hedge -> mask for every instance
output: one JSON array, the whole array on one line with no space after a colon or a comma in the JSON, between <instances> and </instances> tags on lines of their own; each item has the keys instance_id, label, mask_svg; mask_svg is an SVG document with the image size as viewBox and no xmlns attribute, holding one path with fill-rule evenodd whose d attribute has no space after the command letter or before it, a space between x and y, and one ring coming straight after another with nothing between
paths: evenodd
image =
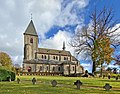
<instances>
[{"instance_id":1,"label":"hedge","mask_svg":"<svg viewBox=\"0 0 120 94\"><path fill-rule=\"evenodd\" d=\"M5 70L6 69L0 69L0 81L9 81L9 79L10 77L12 82L13 81L15 80L15 76L16 76L14 72Z\"/></svg>"}]
</instances>

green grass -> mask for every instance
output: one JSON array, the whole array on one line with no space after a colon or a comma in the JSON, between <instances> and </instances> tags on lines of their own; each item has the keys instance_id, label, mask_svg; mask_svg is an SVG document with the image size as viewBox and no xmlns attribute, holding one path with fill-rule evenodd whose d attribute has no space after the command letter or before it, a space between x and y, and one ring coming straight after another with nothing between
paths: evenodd
<instances>
[{"instance_id":1,"label":"green grass","mask_svg":"<svg viewBox=\"0 0 120 94\"><path fill-rule=\"evenodd\" d=\"M0 94L120 94L120 79L117 81L114 79L113 78L109 80L106 77L105 79L99 78L90 78L74 77L69 77L55 76L21 76L19 77L21 81L18 85L16 81L12 82L0 82ZM82 85L80 90L77 90L75 85L72 84L77 80L79 80L84 84ZM109 91L104 90L103 87L106 84L104 83L109 83L113 88ZM51 82L52 80L56 80L58 84L57 85L56 87L52 87ZM37 84L33 85L32 84L31 79L34 77L37 79Z\"/></svg>"}]
</instances>

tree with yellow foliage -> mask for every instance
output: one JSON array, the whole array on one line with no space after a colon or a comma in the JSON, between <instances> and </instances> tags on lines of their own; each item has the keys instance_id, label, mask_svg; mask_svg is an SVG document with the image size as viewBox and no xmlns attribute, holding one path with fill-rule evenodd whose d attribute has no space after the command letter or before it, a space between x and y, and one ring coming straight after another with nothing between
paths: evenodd
<instances>
[{"instance_id":1,"label":"tree with yellow foliage","mask_svg":"<svg viewBox=\"0 0 120 94\"><path fill-rule=\"evenodd\" d=\"M0 52L0 62L1 66L8 70L12 70L12 61L9 55L4 52Z\"/></svg>"},{"instance_id":2,"label":"tree with yellow foliage","mask_svg":"<svg viewBox=\"0 0 120 94\"><path fill-rule=\"evenodd\" d=\"M94 45L96 45L96 47L93 51L93 52L92 56L93 54L92 58L93 56L96 61L96 66L97 68L100 64L101 66L101 76L102 74L102 67L103 63L106 63L107 65L113 60L115 59L112 57L114 50L115 49L111 48L111 43L110 38L109 38L105 36L101 36L97 38Z\"/></svg>"}]
</instances>

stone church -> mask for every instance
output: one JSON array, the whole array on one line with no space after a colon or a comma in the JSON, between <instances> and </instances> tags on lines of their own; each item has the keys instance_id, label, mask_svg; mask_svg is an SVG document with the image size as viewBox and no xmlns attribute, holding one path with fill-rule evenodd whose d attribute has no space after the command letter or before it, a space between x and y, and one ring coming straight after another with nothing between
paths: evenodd
<instances>
[{"instance_id":1,"label":"stone church","mask_svg":"<svg viewBox=\"0 0 120 94\"><path fill-rule=\"evenodd\" d=\"M65 50L65 43L63 43L63 47L62 50L51 49L47 48L38 48L38 36L34 25L32 20L31 20L26 30L25 29L24 38L24 51L23 68L23 72L26 73L30 73L47 74L55 74L62 75L79 74L84 72L84 70L82 66L81 66L79 61L73 56L72 56L70 52Z\"/></svg>"}]
</instances>

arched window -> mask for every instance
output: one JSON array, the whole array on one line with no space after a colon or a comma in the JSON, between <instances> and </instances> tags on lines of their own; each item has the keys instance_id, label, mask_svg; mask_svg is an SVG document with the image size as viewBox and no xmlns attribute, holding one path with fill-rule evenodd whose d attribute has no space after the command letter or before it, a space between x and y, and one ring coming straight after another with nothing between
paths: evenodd
<instances>
[{"instance_id":1,"label":"arched window","mask_svg":"<svg viewBox=\"0 0 120 94\"><path fill-rule=\"evenodd\" d=\"M33 38L31 38L30 41L30 43L33 43Z\"/></svg>"},{"instance_id":2,"label":"arched window","mask_svg":"<svg viewBox=\"0 0 120 94\"><path fill-rule=\"evenodd\" d=\"M66 60L66 57L64 57L64 60Z\"/></svg>"},{"instance_id":3,"label":"arched window","mask_svg":"<svg viewBox=\"0 0 120 94\"><path fill-rule=\"evenodd\" d=\"M74 68L73 66L73 70L74 72Z\"/></svg>"},{"instance_id":4,"label":"arched window","mask_svg":"<svg viewBox=\"0 0 120 94\"><path fill-rule=\"evenodd\" d=\"M45 58L46 60L46 56L45 54Z\"/></svg>"},{"instance_id":5,"label":"arched window","mask_svg":"<svg viewBox=\"0 0 120 94\"><path fill-rule=\"evenodd\" d=\"M55 67L53 67L53 71L55 71Z\"/></svg>"},{"instance_id":6,"label":"arched window","mask_svg":"<svg viewBox=\"0 0 120 94\"><path fill-rule=\"evenodd\" d=\"M55 56L53 56L53 59L55 59Z\"/></svg>"},{"instance_id":7,"label":"arched window","mask_svg":"<svg viewBox=\"0 0 120 94\"><path fill-rule=\"evenodd\" d=\"M58 67L58 71L62 70L60 69L62 68Z\"/></svg>"},{"instance_id":8,"label":"arched window","mask_svg":"<svg viewBox=\"0 0 120 94\"><path fill-rule=\"evenodd\" d=\"M48 69L48 65L46 68L47 72L49 68Z\"/></svg>"},{"instance_id":9,"label":"arched window","mask_svg":"<svg viewBox=\"0 0 120 94\"><path fill-rule=\"evenodd\" d=\"M40 66L40 71L42 71L42 66Z\"/></svg>"},{"instance_id":10,"label":"arched window","mask_svg":"<svg viewBox=\"0 0 120 94\"><path fill-rule=\"evenodd\" d=\"M58 60L58 57L56 55L56 60Z\"/></svg>"},{"instance_id":11,"label":"arched window","mask_svg":"<svg viewBox=\"0 0 120 94\"><path fill-rule=\"evenodd\" d=\"M42 54L42 58L43 60L43 56Z\"/></svg>"}]
</instances>

